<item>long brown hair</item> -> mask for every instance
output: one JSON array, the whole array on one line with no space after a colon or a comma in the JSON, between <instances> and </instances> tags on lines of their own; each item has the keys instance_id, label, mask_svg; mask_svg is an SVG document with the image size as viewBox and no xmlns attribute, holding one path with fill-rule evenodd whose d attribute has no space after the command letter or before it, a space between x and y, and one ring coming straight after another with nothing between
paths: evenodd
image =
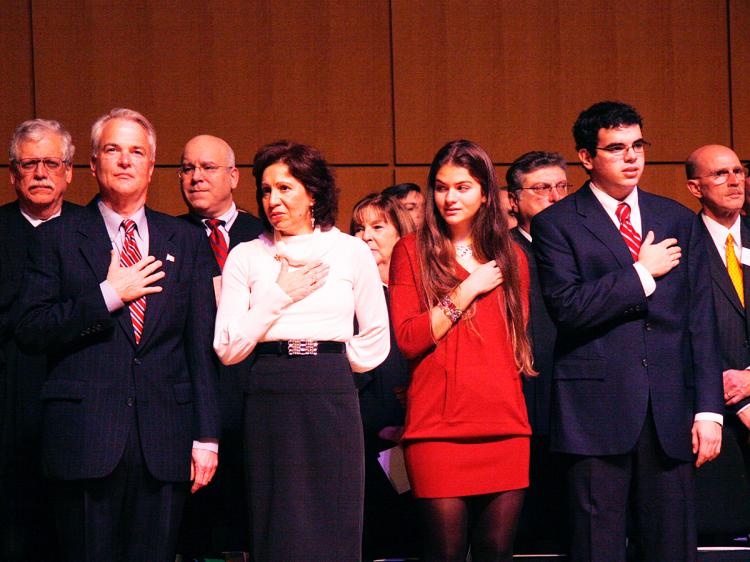
<instances>
[{"instance_id":1,"label":"long brown hair","mask_svg":"<svg viewBox=\"0 0 750 562\"><path fill-rule=\"evenodd\" d=\"M505 317L514 352L517 368L528 375L534 375L532 352L524 321L522 290L516 253L509 231L507 221L501 207L499 189L495 170L491 160L485 150L475 143L465 140L453 140L440 149L433 160L428 176L424 223L417 233L417 252L422 275L423 296L427 307L435 306L440 299L454 290L460 281L455 271L455 252L450 236L448 225L440 214L434 200L434 193L437 174L444 165L449 164L466 169L480 185L486 200L472 220L471 233L474 254L479 262L495 260L502 274L503 282L501 286L505 299Z\"/></svg>"}]
</instances>

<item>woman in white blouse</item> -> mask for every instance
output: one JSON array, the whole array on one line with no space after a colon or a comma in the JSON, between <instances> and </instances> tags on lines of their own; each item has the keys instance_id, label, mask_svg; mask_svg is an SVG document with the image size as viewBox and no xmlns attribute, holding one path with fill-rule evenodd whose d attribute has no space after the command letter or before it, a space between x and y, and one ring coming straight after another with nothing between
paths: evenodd
<instances>
[{"instance_id":1,"label":"woman in white blouse","mask_svg":"<svg viewBox=\"0 0 750 562\"><path fill-rule=\"evenodd\" d=\"M374 368L387 357L389 349L388 315L377 269L366 245L334 227L338 193L331 170L317 150L309 146L282 141L261 147L254 160L258 206L266 231L260 238L237 246L227 259L216 323L214 348L225 365L239 362L255 351L255 361L244 383L245 456L254 560L360 560L363 487L363 458L361 424L352 371L361 372ZM353 336L353 317L357 317L359 332Z\"/></svg>"}]
</instances>

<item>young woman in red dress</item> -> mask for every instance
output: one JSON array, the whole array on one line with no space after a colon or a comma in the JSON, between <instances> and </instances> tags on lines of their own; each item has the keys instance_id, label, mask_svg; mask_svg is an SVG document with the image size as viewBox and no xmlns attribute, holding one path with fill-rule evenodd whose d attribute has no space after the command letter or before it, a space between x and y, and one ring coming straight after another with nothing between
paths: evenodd
<instances>
[{"instance_id":1,"label":"young woman in red dress","mask_svg":"<svg viewBox=\"0 0 750 562\"><path fill-rule=\"evenodd\" d=\"M530 429L522 389L521 373L533 375L532 354L526 331L529 278L524 252L512 242L502 208L493 162L482 148L470 141L458 140L446 144L437 154L429 171L424 224L417 233L403 237L395 247L391 264L390 283L392 320L398 346L409 361L412 377L407 396L407 414L404 438L407 468L415 496L419 499L424 532L426 560L464 560L470 546L473 561L512 560L512 544L528 478Z\"/></svg>"}]
</instances>

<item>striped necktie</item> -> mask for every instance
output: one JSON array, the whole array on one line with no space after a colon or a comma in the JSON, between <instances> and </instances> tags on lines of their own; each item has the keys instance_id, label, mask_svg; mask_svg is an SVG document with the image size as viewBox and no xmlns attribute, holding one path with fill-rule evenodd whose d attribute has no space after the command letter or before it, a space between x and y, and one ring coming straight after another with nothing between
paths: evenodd
<instances>
[{"instance_id":1,"label":"striped necktie","mask_svg":"<svg viewBox=\"0 0 750 562\"><path fill-rule=\"evenodd\" d=\"M630 215L631 211L630 206L626 203L620 202L616 210L616 215L620 223L619 230L632 256L634 261L638 260L639 251L641 244L641 237L635 229L630 221Z\"/></svg>"},{"instance_id":2,"label":"striped necktie","mask_svg":"<svg viewBox=\"0 0 750 562\"><path fill-rule=\"evenodd\" d=\"M221 271L222 271L228 254L228 246L225 238L219 227L225 224L223 220L217 219L208 219L206 222L211 231L209 237L210 244Z\"/></svg>"},{"instance_id":3,"label":"striped necktie","mask_svg":"<svg viewBox=\"0 0 750 562\"><path fill-rule=\"evenodd\" d=\"M129 219L125 219L121 225L125 232L122 248L120 255L120 267L130 267L141 260L141 254L136 242L134 233L136 228L135 222ZM146 298L143 296L130 302L129 306L135 341L137 345L140 341L143 329L146 306Z\"/></svg>"},{"instance_id":4,"label":"striped necktie","mask_svg":"<svg viewBox=\"0 0 750 562\"><path fill-rule=\"evenodd\" d=\"M725 246L726 254L726 265L728 273L743 307L745 306L742 267L735 253L734 246L734 239L730 233L727 237Z\"/></svg>"}]
</instances>

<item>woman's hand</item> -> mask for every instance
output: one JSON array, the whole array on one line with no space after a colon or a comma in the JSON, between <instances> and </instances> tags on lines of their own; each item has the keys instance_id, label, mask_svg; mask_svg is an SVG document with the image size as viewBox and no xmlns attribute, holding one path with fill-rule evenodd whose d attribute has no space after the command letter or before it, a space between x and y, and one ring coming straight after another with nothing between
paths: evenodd
<instances>
[{"instance_id":1,"label":"woman's hand","mask_svg":"<svg viewBox=\"0 0 750 562\"><path fill-rule=\"evenodd\" d=\"M494 259L476 268L461 284L463 290L466 291L470 301L478 296L488 292L500 285L503 281L502 274Z\"/></svg>"},{"instance_id":2,"label":"woman's hand","mask_svg":"<svg viewBox=\"0 0 750 562\"><path fill-rule=\"evenodd\" d=\"M281 258L281 269L277 278L276 282L282 289L292 300L292 302L297 302L303 299L324 284L329 271L329 266L319 261L311 262L300 268L290 272L288 262L286 258Z\"/></svg>"}]
</instances>

